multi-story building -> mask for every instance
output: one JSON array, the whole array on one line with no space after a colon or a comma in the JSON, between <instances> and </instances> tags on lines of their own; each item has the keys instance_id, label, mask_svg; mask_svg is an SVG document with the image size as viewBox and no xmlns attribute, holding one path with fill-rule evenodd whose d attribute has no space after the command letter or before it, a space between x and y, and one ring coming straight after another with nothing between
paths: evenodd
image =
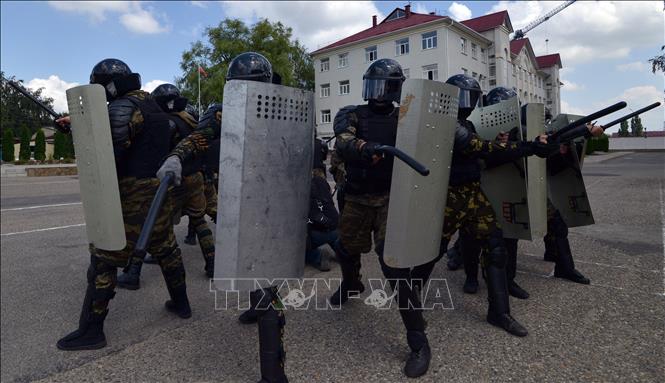
<instances>
[{"instance_id":1,"label":"multi-story building","mask_svg":"<svg viewBox=\"0 0 665 383\"><path fill-rule=\"evenodd\" d=\"M403 8L397 8L379 23L374 15L370 28L321 48L312 53L315 69L317 133L321 137L333 136L332 125L335 114L346 105L362 103L362 76L370 63L380 58L392 58L400 63L407 78L423 78L442 81L455 74L464 73L477 79L485 92L498 85L514 88L525 102L542 102L549 106L553 114L559 114L559 85L558 70L562 65L558 54L536 57L528 39L522 39L511 42L509 36L513 31L508 14L504 11L460 22L455 21L447 16L413 13L408 5Z\"/></svg>"}]
</instances>

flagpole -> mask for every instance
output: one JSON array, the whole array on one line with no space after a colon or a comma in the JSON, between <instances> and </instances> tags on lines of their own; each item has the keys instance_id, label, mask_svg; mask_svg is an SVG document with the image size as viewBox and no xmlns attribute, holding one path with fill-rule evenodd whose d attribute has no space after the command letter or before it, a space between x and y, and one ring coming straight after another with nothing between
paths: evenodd
<instances>
[{"instance_id":1,"label":"flagpole","mask_svg":"<svg viewBox=\"0 0 665 383\"><path fill-rule=\"evenodd\" d=\"M198 112L200 116L202 114L201 105L201 97L200 80L201 76L200 69L201 68L200 64L196 64L198 65L197 69L198 81Z\"/></svg>"}]
</instances>

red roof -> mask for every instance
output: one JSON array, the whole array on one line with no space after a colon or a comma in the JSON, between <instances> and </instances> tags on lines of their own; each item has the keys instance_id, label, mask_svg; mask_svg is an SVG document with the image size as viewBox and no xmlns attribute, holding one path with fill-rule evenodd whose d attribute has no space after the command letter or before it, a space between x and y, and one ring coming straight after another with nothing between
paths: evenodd
<instances>
[{"instance_id":1,"label":"red roof","mask_svg":"<svg viewBox=\"0 0 665 383\"><path fill-rule=\"evenodd\" d=\"M524 39L519 39L510 41L510 49L512 54L517 55L518 55L524 46L528 43L530 43L528 38L522 38Z\"/></svg>"},{"instance_id":2,"label":"red roof","mask_svg":"<svg viewBox=\"0 0 665 383\"><path fill-rule=\"evenodd\" d=\"M314 54L340 46L372 37L414 26L436 20L446 18L448 17L428 14L422 14L411 12L409 16L391 20L384 20L375 26L362 31L331 44L317 50L311 54Z\"/></svg>"},{"instance_id":3,"label":"red roof","mask_svg":"<svg viewBox=\"0 0 665 383\"><path fill-rule=\"evenodd\" d=\"M506 20L506 24L510 32L514 31L513 30L508 13L506 10L494 13L471 19L463 21L461 23L477 32L482 32L496 28L502 25Z\"/></svg>"},{"instance_id":4,"label":"red roof","mask_svg":"<svg viewBox=\"0 0 665 383\"><path fill-rule=\"evenodd\" d=\"M553 54L535 57L538 64L539 68L544 68L551 67L555 65L557 65L561 68L562 68L562 64L560 56L558 53L554 53L556 54ZM511 41L511 45L512 47L512 43Z\"/></svg>"}]
</instances>

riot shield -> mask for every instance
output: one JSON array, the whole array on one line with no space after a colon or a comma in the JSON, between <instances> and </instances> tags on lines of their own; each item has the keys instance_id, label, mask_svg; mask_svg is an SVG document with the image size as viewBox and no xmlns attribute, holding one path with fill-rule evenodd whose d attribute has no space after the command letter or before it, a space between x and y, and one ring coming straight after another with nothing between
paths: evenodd
<instances>
[{"instance_id":1,"label":"riot shield","mask_svg":"<svg viewBox=\"0 0 665 383\"><path fill-rule=\"evenodd\" d=\"M454 86L436 81L417 79L409 79L403 84L396 143L396 147L409 154L430 169L430 175L425 178L400 161L394 161L384 251L384 260L390 267L401 268L412 267L432 261L438 256L444 217L450 168L456 123L459 90Z\"/></svg>"},{"instance_id":2,"label":"riot shield","mask_svg":"<svg viewBox=\"0 0 665 383\"><path fill-rule=\"evenodd\" d=\"M530 217L528 199L525 159L521 158L510 163L490 168L483 169L481 176L481 186L491 203L503 230L504 238L511 238L531 240L534 236L530 223ZM486 140L494 140L500 131L508 133L517 128L518 134L512 135L522 142L519 101L516 96L514 98L481 108L476 108L468 119L473 122L479 136Z\"/></svg>"},{"instance_id":3,"label":"riot shield","mask_svg":"<svg viewBox=\"0 0 665 383\"><path fill-rule=\"evenodd\" d=\"M71 128L76 155L81 197L85 218L88 241L97 248L105 250L122 250L126 245L126 241L111 134L105 91L102 86L94 84L75 87L66 91L69 111L71 119Z\"/></svg>"},{"instance_id":4,"label":"riot shield","mask_svg":"<svg viewBox=\"0 0 665 383\"><path fill-rule=\"evenodd\" d=\"M529 217L530 229L532 238L541 238L547 233L547 185L546 160L536 156L531 156L526 158L527 168L527 198L529 210ZM526 139L532 139L545 132L544 109L544 104L538 103L531 103L526 105Z\"/></svg>"},{"instance_id":5,"label":"riot shield","mask_svg":"<svg viewBox=\"0 0 665 383\"><path fill-rule=\"evenodd\" d=\"M218 203L216 234L215 287L221 290L253 290L259 287L254 281L277 280L301 277L304 269L313 148L314 143L313 96L311 92L279 85L252 81L233 80L225 83L220 145Z\"/></svg>"},{"instance_id":6,"label":"riot shield","mask_svg":"<svg viewBox=\"0 0 665 383\"><path fill-rule=\"evenodd\" d=\"M548 189L548 195L551 202L560 212L568 227L592 225L594 221L581 170L580 152L584 152L585 143L581 143L579 150L578 144L572 142L564 145L563 150L547 159ZM582 117L577 115L565 114L558 114L548 128L554 131Z\"/></svg>"}]
</instances>

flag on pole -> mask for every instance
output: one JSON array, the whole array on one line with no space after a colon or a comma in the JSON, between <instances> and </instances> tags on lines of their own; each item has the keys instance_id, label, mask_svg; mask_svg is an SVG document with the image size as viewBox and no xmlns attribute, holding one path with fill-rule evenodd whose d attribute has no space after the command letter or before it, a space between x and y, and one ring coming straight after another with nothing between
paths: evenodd
<instances>
[{"instance_id":1,"label":"flag on pole","mask_svg":"<svg viewBox=\"0 0 665 383\"><path fill-rule=\"evenodd\" d=\"M198 72L205 77L208 77L208 73L204 70L202 66L199 65L198 68Z\"/></svg>"}]
</instances>

